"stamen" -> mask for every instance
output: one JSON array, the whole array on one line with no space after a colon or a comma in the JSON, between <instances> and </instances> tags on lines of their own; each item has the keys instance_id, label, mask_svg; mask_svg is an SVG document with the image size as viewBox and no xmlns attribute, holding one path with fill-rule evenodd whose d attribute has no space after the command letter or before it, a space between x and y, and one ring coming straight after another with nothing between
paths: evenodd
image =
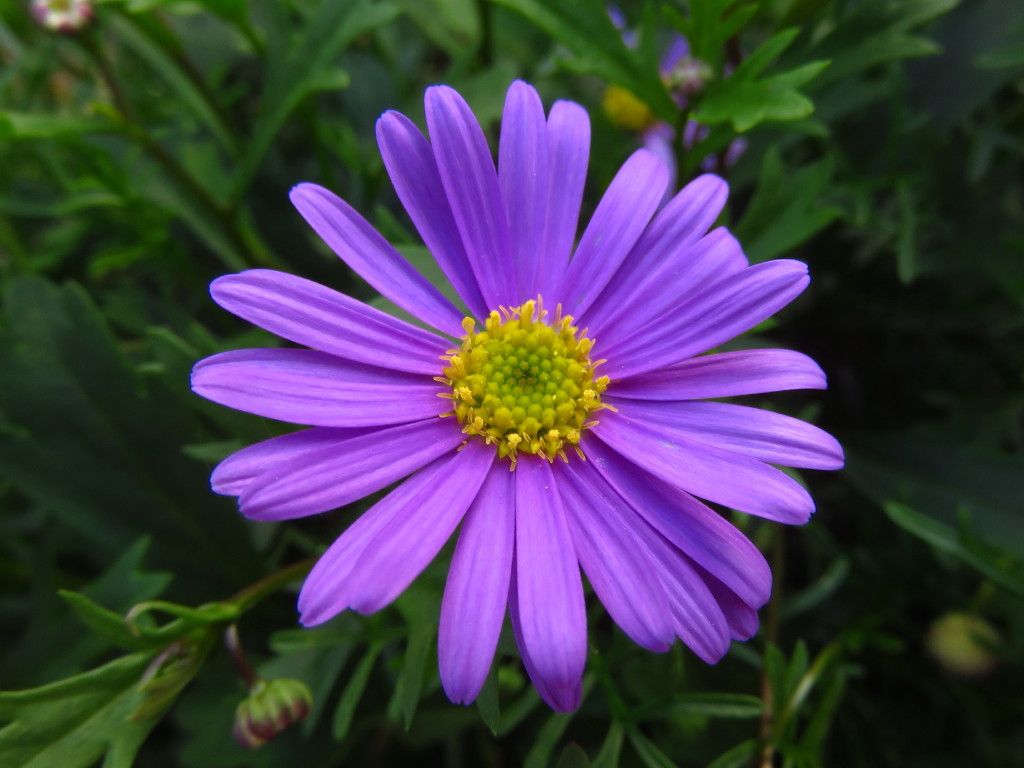
<instances>
[{"instance_id":1,"label":"stamen","mask_svg":"<svg viewBox=\"0 0 1024 768\"><path fill-rule=\"evenodd\" d=\"M575 326L571 315L563 315L562 305L556 305L552 325L547 322L548 313L540 296L517 307L501 306L488 315L480 332L474 319L466 317L461 324L466 333L459 348L442 357L445 375L435 378L452 388L445 395L450 399L465 434L478 437L496 446L499 458L507 458L513 469L520 454L533 454L553 461L557 456L568 462L567 445L582 455L579 445L582 432L597 423L592 416L608 405L601 402L601 395L610 384L607 376L595 377L595 365L588 356L595 342Z\"/></svg>"}]
</instances>

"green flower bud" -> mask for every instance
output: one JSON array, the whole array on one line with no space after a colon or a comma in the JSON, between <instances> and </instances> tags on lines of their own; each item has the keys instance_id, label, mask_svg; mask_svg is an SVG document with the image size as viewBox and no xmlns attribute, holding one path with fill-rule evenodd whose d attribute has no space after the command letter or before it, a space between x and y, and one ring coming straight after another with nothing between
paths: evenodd
<instances>
[{"instance_id":1,"label":"green flower bud","mask_svg":"<svg viewBox=\"0 0 1024 768\"><path fill-rule=\"evenodd\" d=\"M256 749L272 739L289 726L304 719L308 714L312 705L312 695L308 686L298 680L282 678L270 681L259 680L250 691L250 695L237 706L232 735L241 746L251 749Z\"/></svg>"},{"instance_id":2,"label":"green flower bud","mask_svg":"<svg viewBox=\"0 0 1024 768\"><path fill-rule=\"evenodd\" d=\"M933 622L928 634L927 647L931 655L946 669L955 674L966 677L975 677L984 675L992 671L997 663L997 657L990 649L999 642L999 635L995 628L981 617L966 613L949 613Z\"/></svg>"}]
</instances>

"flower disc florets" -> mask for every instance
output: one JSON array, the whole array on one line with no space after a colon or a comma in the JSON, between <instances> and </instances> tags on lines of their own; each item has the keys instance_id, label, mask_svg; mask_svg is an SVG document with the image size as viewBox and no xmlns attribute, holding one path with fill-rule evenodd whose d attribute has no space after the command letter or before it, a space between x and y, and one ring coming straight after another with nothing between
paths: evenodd
<instances>
[{"instance_id":1,"label":"flower disc florets","mask_svg":"<svg viewBox=\"0 0 1024 768\"><path fill-rule=\"evenodd\" d=\"M479 332L472 317L462 321L466 332L460 348L444 356L447 366L439 380L452 388L453 412L463 426L463 433L481 436L487 443L496 445L499 457L508 457L514 467L518 453L536 454L552 461L557 455L566 460L565 446L578 446L582 431L596 423L590 417L593 412L609 406L600 401L609 381L607 376L595 377L595 368L602 363L589 360L593 341L575 327L571 316L562 316L558 307L551 325L539 301L530 300L515 308L492 311Z\"/></svg>"}]
</instances>

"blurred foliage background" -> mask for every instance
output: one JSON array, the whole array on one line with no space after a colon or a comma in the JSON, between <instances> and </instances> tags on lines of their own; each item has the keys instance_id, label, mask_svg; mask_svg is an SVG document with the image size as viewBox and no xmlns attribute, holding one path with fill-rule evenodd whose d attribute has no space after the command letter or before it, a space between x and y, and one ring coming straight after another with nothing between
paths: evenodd
<instances>
[{"instance_id":1,"label":"blurred foliage background","mask_svg":"<svg viewBox=\"0 0 1024 768\"><path fill-rule=\"evenodd\" d=\"M995 0L658 0L620 4L627 30L616 29L602 0L106 0L76 29L48 30L22 0L0 2L0 689L0 766L30 766L442 766L1012 766L1024 757L1024 4ZM310 632L296 628L294 594L297 574L370 500L338 513L282 524L249 524L208 488L207 474L219 457L284 427L204 403L187 389L193 361L221 349L276 343L215 308L206 291L213 276L253 266L284 268L368 300L373 294L312 235L286 200L290 185L305 179L329 186L363 212L425 272L429 263L386 178L373 138L374 119L393 107L421 122L424 86L445 81L463 92L494 139L505 90L515 76L535 82L546 99L578 99L591 113L594 132L585 216L641 135L603 107L609 85L632 93L653 119L681 129L693 118L704 127L695 146L674 142L682 184L709 158L731 182L726 218L754 262L785 254L808 262L814 282L799 302L742 342L808 351L831 376L828 392L773 395L762 403L815 421L838 436L849 452L846 472L807 478L820 509L809 526L788 530L733 514L774 563L777 584L758 636L709 668L680 647L656 656L632 646L590 600L591 649L583 707L574 715L551 714L529 687L508 639L477 707L448 704L437 681L434 643L447 551L395 606L371 617L345 616ZM260 675L305 680L314 695L310 716L257 751L231 740L234 710L247 691L220 639L233 623ZM684 107L672 98L658 62L672 35L684 33L703 72ZM747 147L733 165L721 162L737 136Z\"/></svg>"}]
</instances>

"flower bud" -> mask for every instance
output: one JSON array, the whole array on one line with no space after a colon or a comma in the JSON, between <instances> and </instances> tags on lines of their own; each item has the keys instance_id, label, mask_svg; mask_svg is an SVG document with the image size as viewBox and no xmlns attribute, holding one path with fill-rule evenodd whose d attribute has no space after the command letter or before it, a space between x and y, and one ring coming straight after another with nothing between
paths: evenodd
<instances>
[{"instance_id":1,"label":"flower bud","mask_svg":"<svg viewBox=\"0 0 1024 768\"><path fill-rule=\"evenodd\" d=\"M270 681L259 680L250 691L250 695L237 706L232 735L241 746L251 749L256 749L272 739L289 726L304 719L308 714L312 704L312 695L307 685L297 680L283 678Z\"/></svg>"},{"instance_id":2,"label":"flower bud","mask_svg":"<svg viewBox=\"0 0 1024 768\"><path fill-rule=\"evenodd\" d=\"M714 76L714 71L708 64L701 60L688 56L684 56L669 69L663 76L666 83L671 91L687 99L699 93Z\"/></svg>"},{"instance_id":3,"label":"flower bud","mask_svg":"<svg viewBox=\"0 0 1024 768\"><path fill-rule=\"evenodd\" d=\"M88 0L33 0L31 6L32 14L38 23L50 31L61 33L72 33L81 29L89 22L93 15L92 3Z\"/></svg>"},{"instance_id":4,"label":"flower bud","mask_svg":"<svg viewBox=\"0 0 1024 768\"><path fill-rule=\"evenodd\" d=\"M949 613L933 622L927 638L927 647L932 656L946 669L955 674L966 677L975 677L982 676L992 671L997 663L997 658L991 649L999 642L999 634L987 621L976 615L965 613Z\"/></svg>"}]
</instances>

